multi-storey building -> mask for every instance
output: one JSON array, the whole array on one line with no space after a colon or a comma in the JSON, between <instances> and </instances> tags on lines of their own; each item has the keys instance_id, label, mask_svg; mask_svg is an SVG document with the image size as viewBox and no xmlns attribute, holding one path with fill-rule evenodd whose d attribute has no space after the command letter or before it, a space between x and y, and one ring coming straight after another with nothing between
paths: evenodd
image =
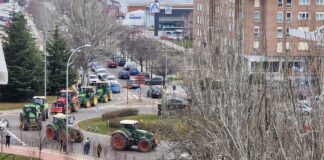
<instances>
[{"instance_id":1,"label":"multi-storey building","mask_svg":"<svg viewBox=\"0 0 324 160\"><path fill-rule=\"evenodd\" d=\"M262 67L265 71L279 74L288 69L289 73L298 72L303 72L308 71L308 73L316 71L317 63L312 63L320 56L323 49L319 47L318 43L312 40L305 38L298 38L291 34L291 30L296 29L300 31L311 32L323 25L324 19L324 0L300 0L296 1L288 0L250 0L246 1L236 0L194 0L193 23L193 32L195 41L194 45L195 49L203 47L210 43L210 37L213 33L211 29L218 25L227 25L229 31L235 30L236 23L243 23L243 56L250 62L249 67L251 72L255 72ZM233 20L229 20L226 24L222 20L222 24L219 24L218 18L225 18L229 18L233 17Z\"/></svg>"}]
</instances>

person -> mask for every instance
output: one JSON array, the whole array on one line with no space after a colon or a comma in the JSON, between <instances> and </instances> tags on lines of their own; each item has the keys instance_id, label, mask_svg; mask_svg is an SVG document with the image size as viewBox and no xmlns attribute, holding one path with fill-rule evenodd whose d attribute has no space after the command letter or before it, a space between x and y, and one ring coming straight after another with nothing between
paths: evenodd
<instances>
[{"instance_id":1,"label":"person","mask_svg":"<svg viewBox=\"0 0 324 160\"><path fill-rule=\"evenodd\" d=\"M63 141L63 152L67 152L67 146L66 141Z\"/></svg>"},{"instance_id":2,"label":"person","mask_svg":"<svg viewBox=\"0 0 324 160\"><path fill-rule=\"evenodd\" d=\"M61 137L60 142L60 151L64 150L63 149L63 139Z\"/></svg>"},{"instance_id":3,"label":"person","mask_svg":"<svg viewBox=\"0 0 324 160\"><path fill-rule=\"evenodd\" d=\"M97 147L97 152L98 158L100 158L101 150L102 152L102 147L100 143L99 143Z\"/></svg>"},{"instance_id":4,"label":"person","mask_svg":"<svg viewBox=\"0 0 324 160\"><path fill-rule=\"evenodd\" d=\"M6 137L5 135L6 141L6 147L10 147L10 140L11 136L7 133Z\"/></svg>"},{"instance_id":5,"label":"person","mask_svg":"<svg viewBox=\"0 0 324 160\"><path fill-rule=\"evenodd\" d=\"M84 146L84 154L87 155L89 154L90 146L90 140L88 137Z\"/></svg>"},{"instance_id":6,"label":"person","mask_svg":"<svg viewBox=\"0 0 324 160\"><path fill-rule=\"evenodd\" d=\"M79 82L78 87L79 92L81 92L81 82L80 84Z\"/></svg>"}]
</instances>

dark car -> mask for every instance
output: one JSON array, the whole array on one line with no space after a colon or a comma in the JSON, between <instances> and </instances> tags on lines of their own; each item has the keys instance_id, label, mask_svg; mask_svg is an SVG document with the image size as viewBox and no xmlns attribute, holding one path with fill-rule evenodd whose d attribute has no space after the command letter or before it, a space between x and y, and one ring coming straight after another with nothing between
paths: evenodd
<instances>
[{"instance_id":1,"label":"dark car","mask_svg":"<svg viewBox=\"0 0 324 160\"><path fill-rule=\"evenodd\" d=\"M118 66L124 66L126 63L126 59L124 58L120 58L118 61Z\"/></svg>"},{"instance_id":2,"label":"dark car","mask_svg":"<svg viewBox=\"0 0 324 160\"><path fill-rule=\"evenodd\" d=\"M110 68L117 68L118 63L114 61L110 60L108 60L107 63L107 67Z\"/></svg>"},{"instance_id":3,"label":"dark car","mask_svg":"<svg viewBox=\"0 0 324 160\"><path fill-rule=\"evenodd\" d=\"M139 84L138 80L134 79L129 79L127 82L127 87L130 89L135 89L140 88L140 82Z\"/></svg>"},{"instance_id":4,"label":"dark car","mask_svg":"<svg viewBox=\"0 0 324 160\"><path fill-rule=\"evenodd\" d=\"M134 75L132 76L139 74L139 72L137 68L131 68L129 71L130 75Z\"/></svg>"},{"instance_id":5,"label":"dark car","mask_svg":"<svg viewBox=\"0 0 324 160\"><path fill-rule=\"evenodd\" d=\"M118 78L123 79L129 79L130 77L129 72L127 71L122 71L118 73Z\"/></svg>"},{"instance_id":6,"label":"dark car","mask_svg":"<svg viewBox=\"0 0 324 160\"><path fill-rule=\"evenodd\" d=\"M189 102L188 100L180 99L170 99L168 100L167 100L165 105L167 108L168 109L183 109L188 107L189 106Z\"/></svg>"},{"instance_id":7,"label":"dark car","mask_svg":"<svg viewBox=\"0 0 324 160\"><path fill-rule=\"evenodd\" d=\"M150 88L147 92L147 97L156 98L161 98L162 96L162 92L160 88L154 87L156 88Z\"/></svg>"},{"instance_id":8,"label":"dark car","mask_svg":"<svg viewBox=\"0 0 324 160\"><path fill-rule=\"evenodd\" d=\"M164 83L164 78L160 76L155 76L157 77L154 77L150 79L145 80L145 84L148 85L163 85Z\"/></svg>"}]
</instances>

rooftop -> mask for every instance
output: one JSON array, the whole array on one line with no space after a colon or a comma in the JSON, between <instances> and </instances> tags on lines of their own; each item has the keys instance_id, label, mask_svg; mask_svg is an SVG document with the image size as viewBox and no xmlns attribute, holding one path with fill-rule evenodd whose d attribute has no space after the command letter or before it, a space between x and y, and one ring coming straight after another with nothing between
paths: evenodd
<instances>
[{"instance_id":1,"label":"rooftop","mask_svg":"<svg viewBox=\"0 0 324 160\"><path fill-rule=\"evenodd\" d=\"M135 124L139 122L135 120L122 120L121 122L120 120L120 124Z\"/></svg>"}]
</instances>

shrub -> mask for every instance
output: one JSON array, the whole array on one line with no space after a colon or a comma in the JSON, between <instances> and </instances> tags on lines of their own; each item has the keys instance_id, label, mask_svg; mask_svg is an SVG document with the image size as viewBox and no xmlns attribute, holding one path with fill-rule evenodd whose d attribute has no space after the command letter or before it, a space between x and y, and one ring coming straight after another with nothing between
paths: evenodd
<instances>
[{"instance_id":1,"label":"shrub","mask_svg":"<svg viewBox=\"0 0 324 160\"><path fill-rule=\"evenodd\" d=\"M139 111L136 109L124 109L120 110L111 112L109 112L102 114L102 120L106 121L104 120L106 120L115 118L120 117L128 116L137 115Z\"/></svg>"}]
</instances>

